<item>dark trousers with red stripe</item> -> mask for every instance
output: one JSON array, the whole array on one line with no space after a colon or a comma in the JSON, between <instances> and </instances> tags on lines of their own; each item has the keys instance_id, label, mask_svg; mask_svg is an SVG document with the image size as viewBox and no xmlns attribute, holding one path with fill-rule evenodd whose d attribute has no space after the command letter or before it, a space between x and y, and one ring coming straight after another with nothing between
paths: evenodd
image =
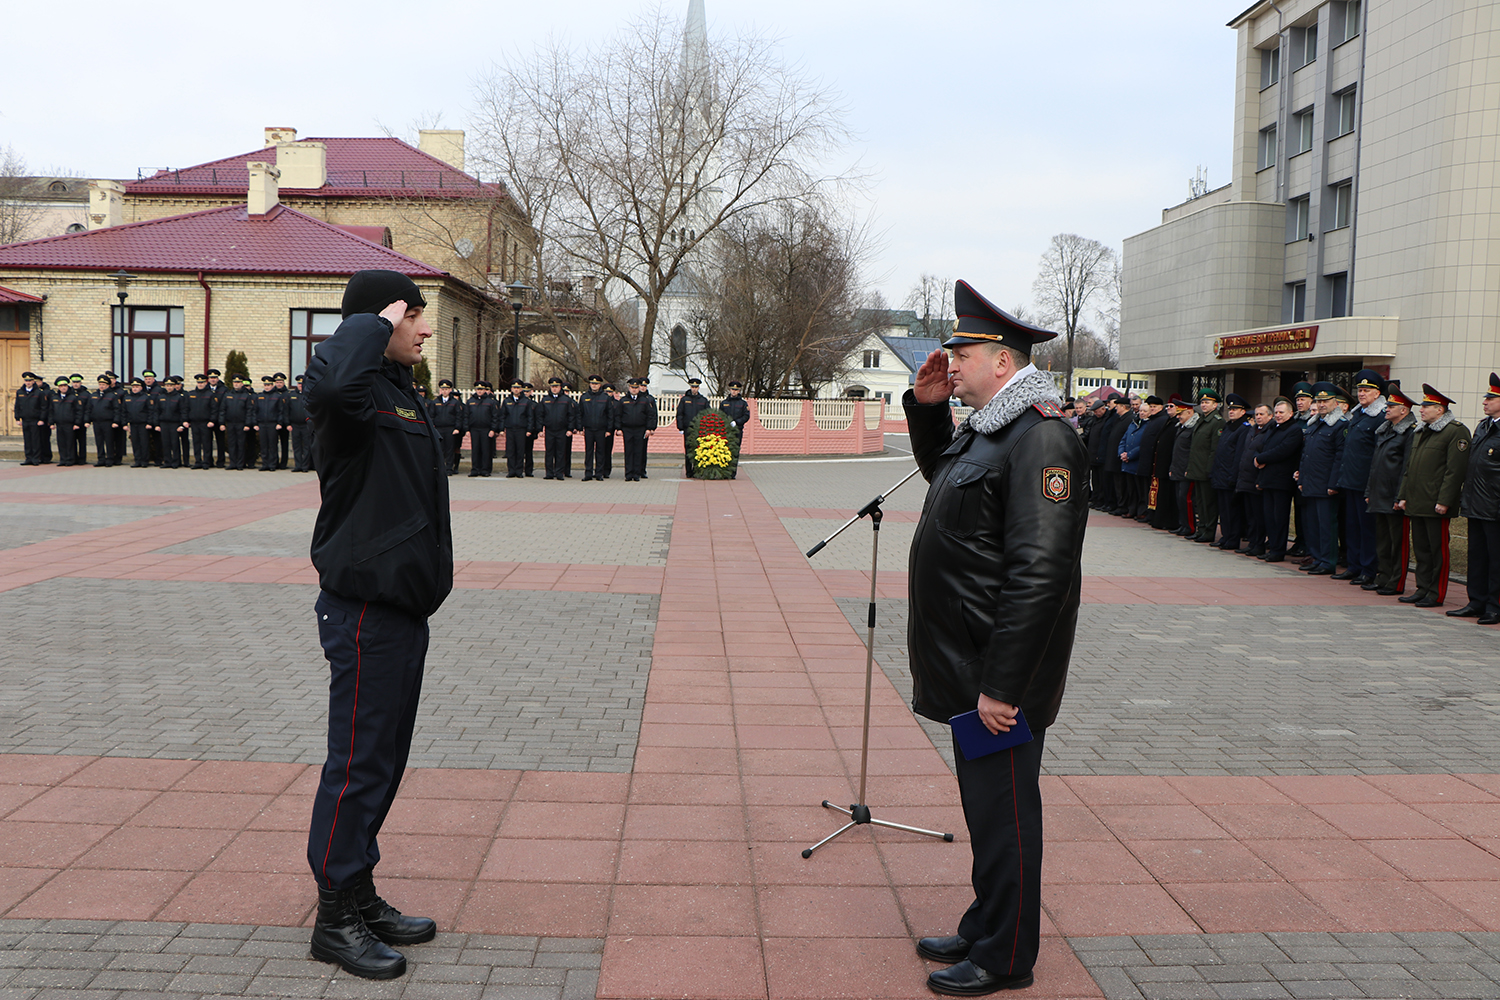
<instances>
[{"instance_id":1,"label":"dark trousers with red stripe","mask_svg":"<svg viewBox=\"0 0 1500 1000\"><path fill-rule=\"evenodd\" d=\"M1399 593L1405 590L1410 558L1408 520L1404 514L1399 513L1378 513L1370 515L1375 525L1375 540L1378 568L1375 580L1380 589L1394 590Z\"/></svg>"},{"instance_id":2,"label":"dark trousers with red stripe","mask_svg":"<svg viewBox=\"0 0 1500 1000\"><path fill-rule=\"evenodd\" d=\"M1415 563L1415 591L1429 599L1441 603L1445 601L1450 568L1449 559L1449 519L1445 517L1410 516L1411 548Z\"/></svg>"},{"instance_id":3,"label":"dark trousers with red stripe","mask_svg":"<svg viewBox=\"0 0 1500 1000\"><path fill-rule=\"evenodd\" d=\"M1005 976L1025 974L1034 967L1039 948L1043 824L1039 777L1045 732L1039 730L1031 742L969 761L955 742L957 775L973 856L972 879L975 899L961 919L956 932L972 944L969 961L994 975Z\"/></svg>"},{"instance_id":4,"label":"dark trousers with red stripe","mask_svg":"<svg viewBox=\"0 0 1500 1000\"><path fill-rule=\"evenodd\" d=\"M397 793L410 748L429 636L427 620L385 604L345 599L323 591L315 604L321 644L331 669L327 758L314 799L308 846L308 862L320 886L333 889L350 888L363 870L374 867L380 859L377 837Z\"/></svg>"}]
</instances>

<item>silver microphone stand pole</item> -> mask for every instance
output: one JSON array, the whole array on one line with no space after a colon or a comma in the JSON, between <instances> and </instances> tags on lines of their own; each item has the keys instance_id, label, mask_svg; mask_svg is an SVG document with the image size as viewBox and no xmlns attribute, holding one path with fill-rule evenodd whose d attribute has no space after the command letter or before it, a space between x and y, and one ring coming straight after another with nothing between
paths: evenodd
<instances>
[{"instance_id":1,"label":"silver microphone stand pole","mask_svg":"<svg viewBox=\"0 0 1500 1000\"><path fill-rule=\"evenodd\" d=\"M876 613L876 580L878 568L880 529L883 513L881 505L892 493L920 472L919 468L913 470L894 485L872 500L848 521L806 553L809 559L860 519L867 516L871 519L873 540L867 625L865 694L859 788L857 801L846 810L825 799L821 803L823 807L842 813L850 818L850 822L816 844L802 851L803 859L810 858L815 851L858 825L874 825L895 829L952 842L955 835L900 824L873 818L866 799Z\"/></svg>"}]
</instances>

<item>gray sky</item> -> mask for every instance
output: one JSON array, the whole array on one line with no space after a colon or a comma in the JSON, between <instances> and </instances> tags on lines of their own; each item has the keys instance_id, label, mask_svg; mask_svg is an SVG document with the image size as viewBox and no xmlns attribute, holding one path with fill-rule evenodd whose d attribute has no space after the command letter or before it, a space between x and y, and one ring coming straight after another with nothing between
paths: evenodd
<instances>
[{"instance_id":1,"label":"gray sky","mask_svg":"<svg viewBox=\"0 0 1500 1000\"><path fill-rule=\"evenodd\" d=\"M1229 181L1235 33L1223 25L1245 5L1185 0L1053 0L925 0L707 0L710 35L750 27L782 39L785 58L842 92L858 139L848 156L872 176L869 207L884 247L869 276L896 306L923 270L965 279L1003 307L1029 302L1038 260L1052 234L1072 231L1118 247L1123 239L1159 223L1161 209L1183 201L1196 167L1205 166L1212 188ZM423 3L329 0L296 5L162 1L143 9L83 0L67 5L69 30L63 33L49 4L13 4L6 14L7 36L30 41L8 49L0 99L0 145L11 144L35 173L56 167L90 176L134 178L138 168L182 167L256 148L264 125L292 126L302 135L380 135L379 122L401 132L416 119L441 112L443 127L463 127L474 81L499 54L528 50L553 34L581 44L614 32L640 7L590 0L527 3L430 0ZM688 0L666 0L666 10L686 12Z\"/></svg>"}]
</instances>

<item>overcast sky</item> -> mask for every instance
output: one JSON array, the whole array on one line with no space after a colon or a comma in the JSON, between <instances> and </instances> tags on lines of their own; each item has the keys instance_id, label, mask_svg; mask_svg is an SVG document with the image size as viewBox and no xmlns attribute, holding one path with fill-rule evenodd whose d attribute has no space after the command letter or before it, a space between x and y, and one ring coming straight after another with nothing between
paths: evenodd
<instances>
[{"instance_id":1,"label":"overcast sky","mask_svg":"<svg viewBox=\"0 0 1500 1000\"><path fill-rule=\"evenodd\" d=\"M884 244L869 278L897 306L922 271L964 278L1003 307L1029 302L1038 259L1054 233L1073 232L1119 247L1123 239L1160 223L1160 210L1183 201L1196 168L1206 167L1212 188L1229 181L1235 34L1224 25L1245 6L1194 0L1056 0L1050 3L1007 0L707 0L710 35L750 28L781 38L786 58L843 94L858 141L847 154L872 176L869 207ZM417 119L440 112L443 127L463 127L477 76L506 51L527 51L553 34L581 44L612 33L645 6L585 0L534 2L319 0L305 5L160 1L145 9L77 0L66 6L66 29L48 3L12 4L6 15L6 36L28 42L8 47L0 93L0 146L10 144L36 174L55 167L93 177L135 178L139 168L182 167L257 148L265 125L296 127L303 137L379 135L381 122L400 132ZM687 0L669 0L664 9L687 11Z\"/></svg>"}]
</instances>

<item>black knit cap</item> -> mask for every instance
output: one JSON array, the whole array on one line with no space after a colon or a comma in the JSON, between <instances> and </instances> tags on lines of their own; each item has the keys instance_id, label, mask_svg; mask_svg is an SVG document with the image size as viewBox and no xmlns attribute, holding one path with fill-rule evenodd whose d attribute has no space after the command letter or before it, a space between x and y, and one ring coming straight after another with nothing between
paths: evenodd
<instances>
[{"instance_id":1,"label":"black knit cap","mask_svg":"<svg viewBox=\"0 0 1500 1000\"><path fill-rule=\"evenodd\" d=\"M392 270L371 269L357 272L350 279L342 298L341 313L343 318L362 313L377 314L397 300L404 300L408 307L426 307L426 301L417 285L408 277Z\"/></svg>"}]
</instances>

